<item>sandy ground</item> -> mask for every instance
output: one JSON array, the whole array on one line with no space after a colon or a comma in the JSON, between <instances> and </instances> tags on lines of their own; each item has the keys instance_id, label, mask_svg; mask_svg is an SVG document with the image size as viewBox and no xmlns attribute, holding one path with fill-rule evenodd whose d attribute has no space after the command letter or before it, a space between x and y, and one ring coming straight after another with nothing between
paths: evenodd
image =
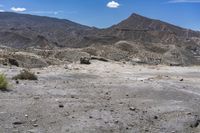
<instances>
[{"instance_id":1,"label":"sandy ground","mask_svg":"<svg viewBox=\"0 0 200 133\"><path fill-rule=\"evenodd\" d=\"M200 67L177 67L155 66L134 66L127 64L108 62L93 61L91 65L70 64L66 70L64 66L52 66L47 68L37 69L32 69L35 73L39 72L38 77L39 81L21 81L17 84L10 78L19 73L20 68L0 67L0 71L6 74L10 83L9 88L12 90L8 92L0 92L0 133L89 133L144 133L148 132L153 133L200 133Z\"/></svg>"}]
</instances>

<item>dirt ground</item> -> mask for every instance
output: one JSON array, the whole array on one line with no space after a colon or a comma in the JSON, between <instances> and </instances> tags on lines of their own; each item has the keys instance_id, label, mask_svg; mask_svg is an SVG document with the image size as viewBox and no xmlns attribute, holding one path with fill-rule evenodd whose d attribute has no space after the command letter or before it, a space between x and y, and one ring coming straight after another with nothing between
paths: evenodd
<instances>
[{"instance_id":1,"label":"dirt ground","mask_svg":"<svg viewBox=\"0 0 200 133\"><path fill-rule=\"evenodd\" d=\"M73 64L57 66L51 66L47 68L32 69L38 76L38 81L20 81L17 85L14 80L11 80L12 76L17 75L22 68L1 66L0 72L5 73L9 80L9 87L11 91L7 92L0 92L0 133L89 133L176 133L200 133L200 67L178 67L156 66L135 66L127 64L112 62L108 62L92 61L92 65L87 65Z\"/></svg>"}]
</instances>

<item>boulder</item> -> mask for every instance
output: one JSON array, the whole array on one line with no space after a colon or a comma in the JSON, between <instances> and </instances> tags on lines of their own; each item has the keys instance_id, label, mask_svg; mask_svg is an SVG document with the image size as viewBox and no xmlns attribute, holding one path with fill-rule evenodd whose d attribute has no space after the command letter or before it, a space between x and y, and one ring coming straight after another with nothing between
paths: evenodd
<instances>
[{"instance_id":1,"label":"boulder","mask_svg":"<svg viewBox=\"0 0 200 133\"><path fill-rule=\"evenodd\" d=\"M80 60L80 64L91 64L90 59L91 58L85 57L81 57Z\"/></svg>"}]
</instances>

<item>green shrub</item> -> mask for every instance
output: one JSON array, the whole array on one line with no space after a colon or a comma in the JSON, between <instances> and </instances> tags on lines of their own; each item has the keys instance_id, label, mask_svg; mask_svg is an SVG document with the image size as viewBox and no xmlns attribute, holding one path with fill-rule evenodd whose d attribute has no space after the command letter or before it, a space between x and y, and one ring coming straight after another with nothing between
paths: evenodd
<instances>
[{"instance_id":1,"label":"green shrub","mask_svg":"<svg viewBox=\"0 0 200 133\"><path fill-rule=\"evenodd\" d=\"M27 70L23 70L20 72L21 73L17 75L12 78L12 79L16 80L20 79L18 80L38 80L37 76L33 73Z\"/></svg>"},{"instance_id":2,"label":"green shrub","mask_svg":"<svg viewBox=\"0 0 200 133\"><path fill-rule=\"evenodd\" d=\"M6 78L3 74L0 74L0 90L3 91L7 90L8 86L8 82Z\"/></svg>"}]
</instances>

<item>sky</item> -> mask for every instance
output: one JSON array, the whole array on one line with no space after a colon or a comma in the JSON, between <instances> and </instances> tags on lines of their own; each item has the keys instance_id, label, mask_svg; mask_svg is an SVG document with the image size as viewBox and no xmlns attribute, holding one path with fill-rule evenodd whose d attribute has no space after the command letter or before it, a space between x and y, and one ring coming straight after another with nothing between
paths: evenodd
<instances>
[{"instance_id":1,"label":"sky","mask_svg":"<svg viewBox=\"0 0 200 133\"><path fill-rule=\"evenodd\" d=\"M105 28L118 23L123 20L130 16L133 12L150 18L157 19L182 27L200 31L200 0L0 0L0 12L5 12L5 11L22 13L38 15L43 16L47 16L59 18L66 19L85 25L92 26L100 28Z\"/></svg>"}]
</instances>

